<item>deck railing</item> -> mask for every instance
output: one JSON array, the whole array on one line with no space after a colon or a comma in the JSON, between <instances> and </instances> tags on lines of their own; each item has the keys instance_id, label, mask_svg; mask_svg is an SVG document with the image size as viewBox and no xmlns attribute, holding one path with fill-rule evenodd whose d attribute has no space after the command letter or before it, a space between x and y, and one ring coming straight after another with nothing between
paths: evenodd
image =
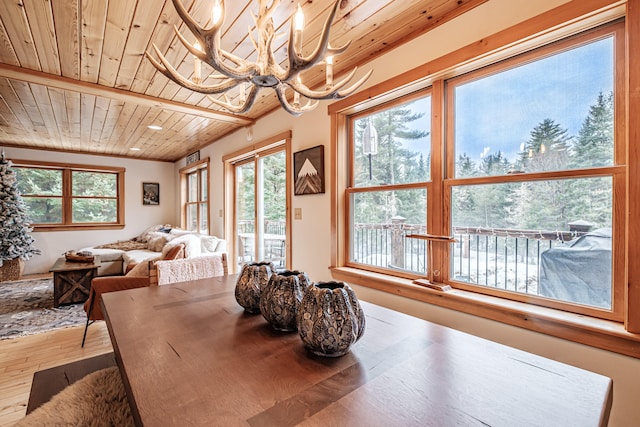
<instances>
[{"instance_id":1,"label":"deck railing","mask_svg":"<svg viewBox=\"0 0 640 427\"><path fill-rule=\"evenodd\" d=\"M286 223L282 221L264 220L264 233L269 234L282 235L286 235ZM255 232L255 225L254 221L250 220L243 221L238 221L238 233L251 233Z\"/></svg>"},{"instance_id":2,"label":"deck railing","mask_svg":"<svg viewBox=\"0 0 640 427\"><path fill-rule=\"evenodd\" d=\"M453 236L457 242L451 244L451 279L458 281L530 294L538 294L541 255L546 250L561 245L586 233L582 231L556 231L471 227L453 227ZM355 224L353 230L353 243L350 257L352 261L368 265L423 274L427 273L426 241L405 237L409 234L426 234L426 225L404 223L403 218L397 218L386 224ZM265 221L264 227L265 233L284 234L285 223L280 221ZM250 233L254 231L254 221L242 221L238 228L240 233Z\"/></svg>"},{"instance_id":3,"label":"deck railing","mask_svg":"<svg viewBox=\"0 0 640 427\"><path fill-rule=\"evenodd\" d=\"M474 227L453 227L453 236L457 242L451 244L451 278L458 281L530 294L537 294L540 274L540 260L543 252L586 233L577 231L560 231L526 230ZM400 219L387 224L355 224L353 246L351 260L373 266L403 270L423 274L427 272L427 258L425 241L405 237L409 234L426 234L426 225L404 224Z\"/></svg>"}]
</instances>

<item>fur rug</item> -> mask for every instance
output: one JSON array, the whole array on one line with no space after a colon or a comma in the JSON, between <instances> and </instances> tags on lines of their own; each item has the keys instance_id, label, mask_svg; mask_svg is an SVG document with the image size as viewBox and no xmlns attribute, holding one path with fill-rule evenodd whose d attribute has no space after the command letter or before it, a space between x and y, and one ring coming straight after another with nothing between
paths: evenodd
<instances>
[{"instance_id":1,"label":"fur rug","mask_svg":"<svg viewBox=\"0 0 640 427\"><path fill-rule=\"evenodd\" d=\"M117 366L97 371L72 384L53 397L50 401L39 407L17 423L15 427L52 426L133 426L134 424L124 388Z\"/></svg>"},{"instance_id":2,"label":"fur rug","mask_svg":"<svg viewBox=\"0 0 640 427\"><path fill-rule=\"evenodd\" d=\"M83 325L86 321L86 315L83 309L83 304L64 305L53 309L53 279L48 279L25 280L5 282L0 282L0 339L7 339L78 325Z\"/></svg>"}]
</instances>

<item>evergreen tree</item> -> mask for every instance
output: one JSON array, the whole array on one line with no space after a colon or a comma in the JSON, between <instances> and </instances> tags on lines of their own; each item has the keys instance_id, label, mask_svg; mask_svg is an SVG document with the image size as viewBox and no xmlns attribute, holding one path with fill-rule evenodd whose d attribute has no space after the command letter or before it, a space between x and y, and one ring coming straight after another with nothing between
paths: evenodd
<instances>
[{"instance_id":1,"label":"evergreen tree","mask_svg":"<svg viewBox=\"0 0 640 427\"><path fill-rule=\"evenodd\" d=\"M286 170L285 151L280 152L263 158L264 194L264 219L268 221L286 221Z\"/></svg>"},{"instance_id":2,"label":"evergreen tree","mask_svg":"<svg viewBox=\"0 0 640 427\"><path fill-rule=\"evenodd\" d=\"M551 119L547 118L534 127L530 134L530 139L525 143L524 150L521 152L517 167L526 172L534 172L566 169L569 161L569 147L571 139L567 134L567 129L562 129L558 123Z\"/></svg>"},{"instance_id":3,"label":"evergreen tree","mask_svg":"<svg viewBox=\"0 0 640 427\"><path fill-rule=\"evenodd\" d=\"M53 196L32 198L26 202L28 206L30 214L30 219L35 223L62 223L62 205L61 201L62 191L62 171L53 169L23 168L16 168L15 170L18 183L18 191L22 194L32 194L40 196Z\"/></svg>"},{"instance_id":4,"label":"evergreen tree","mask_svg":"<svg viewBox=\"0 0 640 427\"><path fill-rule=\"evenodd\" d=\"M613 164L613 134L614 130L613 121L614 110L613 105L613 91L606 95L600 92L597 99L596 104L591 106L588 115L584 121L578 135L576 143L573 150L572 163L572 167L579 168L605 166L609 166Z\"/></svg>"},{"instance_id":5,"label":"evergreen tree","mask_svg":"<svg viewBox=\"0 0 640 427\"><path fill-rule=\"evenodd\" d=\"M477 175L476 167L475 163L471 159L466 153L459 156L456 165L456 177L461 178L467 177L471 177Z\"/></svg>"},{"instance_id":6,"label":"evergreen tree","mask_svg":"<svg viewBox=\"0 0 640 427\"><path fill-rule=\"evenodd\" d=\"M574 168L599 167L609 166L613 164L614 129L613 118L614 111L613 102L613 92L606 95L600 93L595 104L590 107L588 115L584 121L580 130L573 151L570 165ZM569 222L582 219L595 223L597 227L610 227L612 222L612 178L594 178L570 180L566 191L567 215Z\"/></svg>"},{"instance_id":7,"label":"evergreen tree","mask_svg":"<svg viewBox=\"0 0 640 427\"><path fill-rule=\"evenodd\" d=\"M417 129L411 129L408 124L424 117L424 113L414 113L409 104L379 112L358 122L356 127L355 167L355 186L393 185L414 182L423 182L428 180L430 171L429 158L425 159L419 152L412 151L404 147L403 140L414 140L426 137L430 133ZM359 203L354 208L356 222L377 223L388 223L392 217L399 215L405 218L410 223L426 223L424 208L426 201L424 192L408 191L390 191L386 192L374 192L361 194L358 199ZM362 136L370 118L378 136L377 154L369 156L363 152Z\"/></svg>"},{"instance_id":8,"label":"evergreen tree","mask_svg":"<svg viewBox=\"0 0 640 427\"><path fill-rule=\"evenodd\" d=\"M30 234L32 230L30 225L26 206L17 188L16 174L12 168L12 161L6 160L3 152L0 162L0 227L2 231L0 239L0 266L3 262L19 258L26 260L32 256L40 253L40 250L36 249L34 245L34 240Z\"/></svg>"}]
</instances>

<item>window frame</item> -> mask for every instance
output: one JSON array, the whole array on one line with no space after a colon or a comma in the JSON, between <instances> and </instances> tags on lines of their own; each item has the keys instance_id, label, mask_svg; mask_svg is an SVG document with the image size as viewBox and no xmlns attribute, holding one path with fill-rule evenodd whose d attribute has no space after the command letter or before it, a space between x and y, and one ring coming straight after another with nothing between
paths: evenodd
<instances>
[{"instance_id":1,"label":"window frame","mask_svg":"<svg viewBox=\"0 0 640 427\"><path fill-rule=\"evenodd\" d=\"M635 268L627 261L629 254L637 249L625 232L632 234L630 218L640 216L640 207L626 206L626 199L633 186L630 182L625 190L628 172L637 171L638 156L629 147L629 117L624 111L638 110L628 92L630 64L638 65L640 61L629 56L629 32L640 33L640 23L629 16L625 6L617 4L594 13L588 5L561 6L484 39L482 45L469 45L329 106L332 139L334 174L332 209L332 275L336 279L462 312L631 356L638 357L637 346L640 341L640 313L635 308L632 297L640 292L640 284L626 285L627 277ZM617 25L623 40L615 48L616 66L628 72L625 76L616 75L615 109L618 113L615 126L616 144L613 167L599 169L597 174L614 176L613 192L620 203L614 203L614 245L616 281L613 298L620 311L609 319L565 311L560 309L532 304L525 298L521 301L505 299L494 295L459 289L449 292L441 292L415 285L409 278L367 270L348 265L348 254L345 240L348 236L348 219L345 215L347 204L344 193L348 180L338 172L347 170L347 141L348 116L431 85L434 99L444 99L446 80L499 62L536 49L546 49L550 43L573 37L587 30L597 31L602 24ZM438 219L428 212L428 227L435 232L449 229L449 202L451 185L460 182L444 176L445 169L452 171L450 163L439 165L433 160L446 157L435 148L444 146L444 103L435 103L432 109L432 179L436 184L430 194L443 208ZM440 251L434 253L434 265L448 268ZM593 169L568 172L580 176L593 176ZM447 162L455 161L450 143L447 147ZM527 174L526 179L541 179L550 174ZM491 182L491 177L473 178L475 183ZM524 176L514 176L507 179L522 180ZM615 21L626 16L626 20ZM636 83L640 77L635 75Z\"/></svg>"},{"instance_id":2,"label":"window frame","mask_svg":"<svg viewBox=\"0 0 640 427\"><path fill-rule=\"evenodd\" d=\"M12 159L13 164L17 167L33 169L61 170L62 174L62 195L59 197L62 201L62 224L56 224L44 223L40 224L32 224L33 230L37 232L46 231L53 231L117 229L125 228L125 220L125 168L119 167L79 164L51 162L17 159ZM117 218L115 222L101 223L73 223L73 213L72 208L73 200L81 197L74 197L72 193L72 178L73 172L85 172L108 173L115 174L117 181L115 198L107 197L107 199L116 199L116 212Z\"/></svg>"},{"instance_id":3,"label":"window frame","mask_svg":"<svg viewBox=\"0 0 640 427\"><path fill-rule=\"evenodd\" d=\"M199 227L201 223L202 206L207 205L205 210L207 217L207 234L210 234L211 221L210 207L210 158L206 158L188 165L179 170L181 189L181 227L188 231L187 217L187 213L189 206L196 206L196 223L199 229L194 231L200 232ZM197 200L193 202L189 202L189 177L195 173L197 177L197 187L196 192L197 196ZM206 170L206 180L207 192L202 192L202 172ZM206 194L206 200L201 199L204 194Z\"/></svg>"},{"instance_id":4,"label":"window frame","mask_svg":"<svg viewBox=\"0 0 640 427\"><path fill-rule=\"evenodd\" d=\"M285 152L287 174L286 175L286 223L285 228L286 232L285 251L285 268L292 269L292 247L291 243L292 229L292 212L293 178L291 172L293 168L292 137L292 131L289 130L254 143L246 147L225 155L222 158L224 169L224 198L225 236L238 236L236 212L236 182L235 175L237 165L256 161L257 157L266 156L281 151ZM228 252L234 260L238 259L239 247L239 241L235 237L227 240ZM230 265L230 272L235 273L239 272L237 262L233 261ZM258 241L256 238L256 253Z\"/></svg>"},{"instance_id":5,"label":"window frame","mask_svg":"<svg viewBox=\"0 0 640 427\"><path fill-rule=\"evenodd\" d=\"M352 184L355 182L354 166L355 150L354 144L349 144L349 154L348 185L345 189L345 197L346 213L348 217L352 210L351 201L354 195L358 194L388 191L424 189L426 193L426 204L425 208L427 212L430 198L430 193L433 189L433 183L432 174L428 177L426 181L398 184L388 184L369 186L356 186ZM431 107L433 108L433 98L432 89L430 86L418 90L409 94L358 112L352 115L347 116L347 124L348 140L353 142L354 136L354 125L357 120L367 116L373 115L379 112L403 105L424 97L430 97L431 101ZM400 277L418 278L421 275L411 273L407 271L397 271L359 263L350 260L350 256L347 256L345 265L353 267L360 268L385 274L396 275ZM347 231L346 246L346 253L350 254L353 248L351 248L351 226ZM433 127L433 113L430 120ZM430 136L430 145L432 148L433 144ZM427 223L429 216L427 215Z\"/></svg>"},{"instance_id":6,"label":"window frame","mask_svg":"<svg viewBox=\"0 0 640 427\"><path fill-rule=\"evenodd\" d=\"M618 196L625 193L626 161L624 138L623 109L619 108L623 104L624 66L620 60L624 47L624 26L622 22L613 22L578 34L482 68L464 75L447 79L446 84L445 102L447 106L445 142L447 153L444 183L444 205L450 207L453 187L480 184L497 184L592 177L612 177L613 210L612 215L612 278L612 308L608 310L561 301L546 299L534 295L515 293L509 293L508 299L564 310L568 308L575 313L617 321L623 321L624 277L624 256L618 255L624 253L624 243L625 227L624 214L626 207L624 197ZM475 177L455 177L455 164L456 160L454 126L454 107L454 88L467 82L476 80L528 63L603 39L610 36L615 37L614 46L614 140L613 165L606 167L592 167L577 169L568 169ZM499 290L454 280L449 277L449 268L442 268L445 280L457 288L503 298L506 293ZM451 230L451 218L449 214L445 218L445 230Z\"/></svg>"}]
</instances>

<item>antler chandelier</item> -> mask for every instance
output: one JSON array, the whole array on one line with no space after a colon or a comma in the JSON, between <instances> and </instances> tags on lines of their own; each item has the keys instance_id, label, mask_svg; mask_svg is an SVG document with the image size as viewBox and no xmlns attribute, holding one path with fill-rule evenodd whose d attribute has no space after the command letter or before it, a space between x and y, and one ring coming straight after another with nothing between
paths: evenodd
<instances>
[{"instance_id":1,"label":"antler chandelier","mask_svg":"<svg viewBox=\"0 0 640 427\"><path fill-rule=\"evenodd\" d=\"M176 35L189 52L194 56L194 72L191 79L186 78L177 71L162 54L154 43L153 47L160 61L145 53L157 70L181 86L199 93L206 94L213 103L222 107L233 113L244 113L250 110L261 88L273 88L283 108L295 117L318 106L319 100L344 98L357 90L371 76L372 70L349 87L345 87L353 78L357 70L356 66L347 77L333 84L333 57L346 51L350 42L341 47L335 48L329 44L329 34L340 0L336 0L325 22L316 48L310 55L305 57L302 52L302 34L304 23L304 16L299 4L290 26L287 53L287 66L283 67L276 61L272 47L272 43L276 37L272 15L280 1L259 0L259 16L253 15L257 40L249 29L249 36L257 53L256 62L247 61L221 48L220 34L224 19L224 0L215 0L211 21L213 25L207 29L196 23L179 0L172 0L178 14L195 38L195 43L190 43L174 25ZM322 90L313 90L301 82L301 73L324 61L326 65L326 87ZM201 79L200 62L206 63L218 73L208 77L220 80L216 84L206 85ZM234 105L226 94L235 87L239 87L239 103ZM291 102L287 99L287 89L293 90L293 98ZM224 94L224 102L210 95ZM301 105L300 96L307 98L306 104ZM249 84L250 88L247 96L245 85Z\"/></svg>"}]
</instances>

